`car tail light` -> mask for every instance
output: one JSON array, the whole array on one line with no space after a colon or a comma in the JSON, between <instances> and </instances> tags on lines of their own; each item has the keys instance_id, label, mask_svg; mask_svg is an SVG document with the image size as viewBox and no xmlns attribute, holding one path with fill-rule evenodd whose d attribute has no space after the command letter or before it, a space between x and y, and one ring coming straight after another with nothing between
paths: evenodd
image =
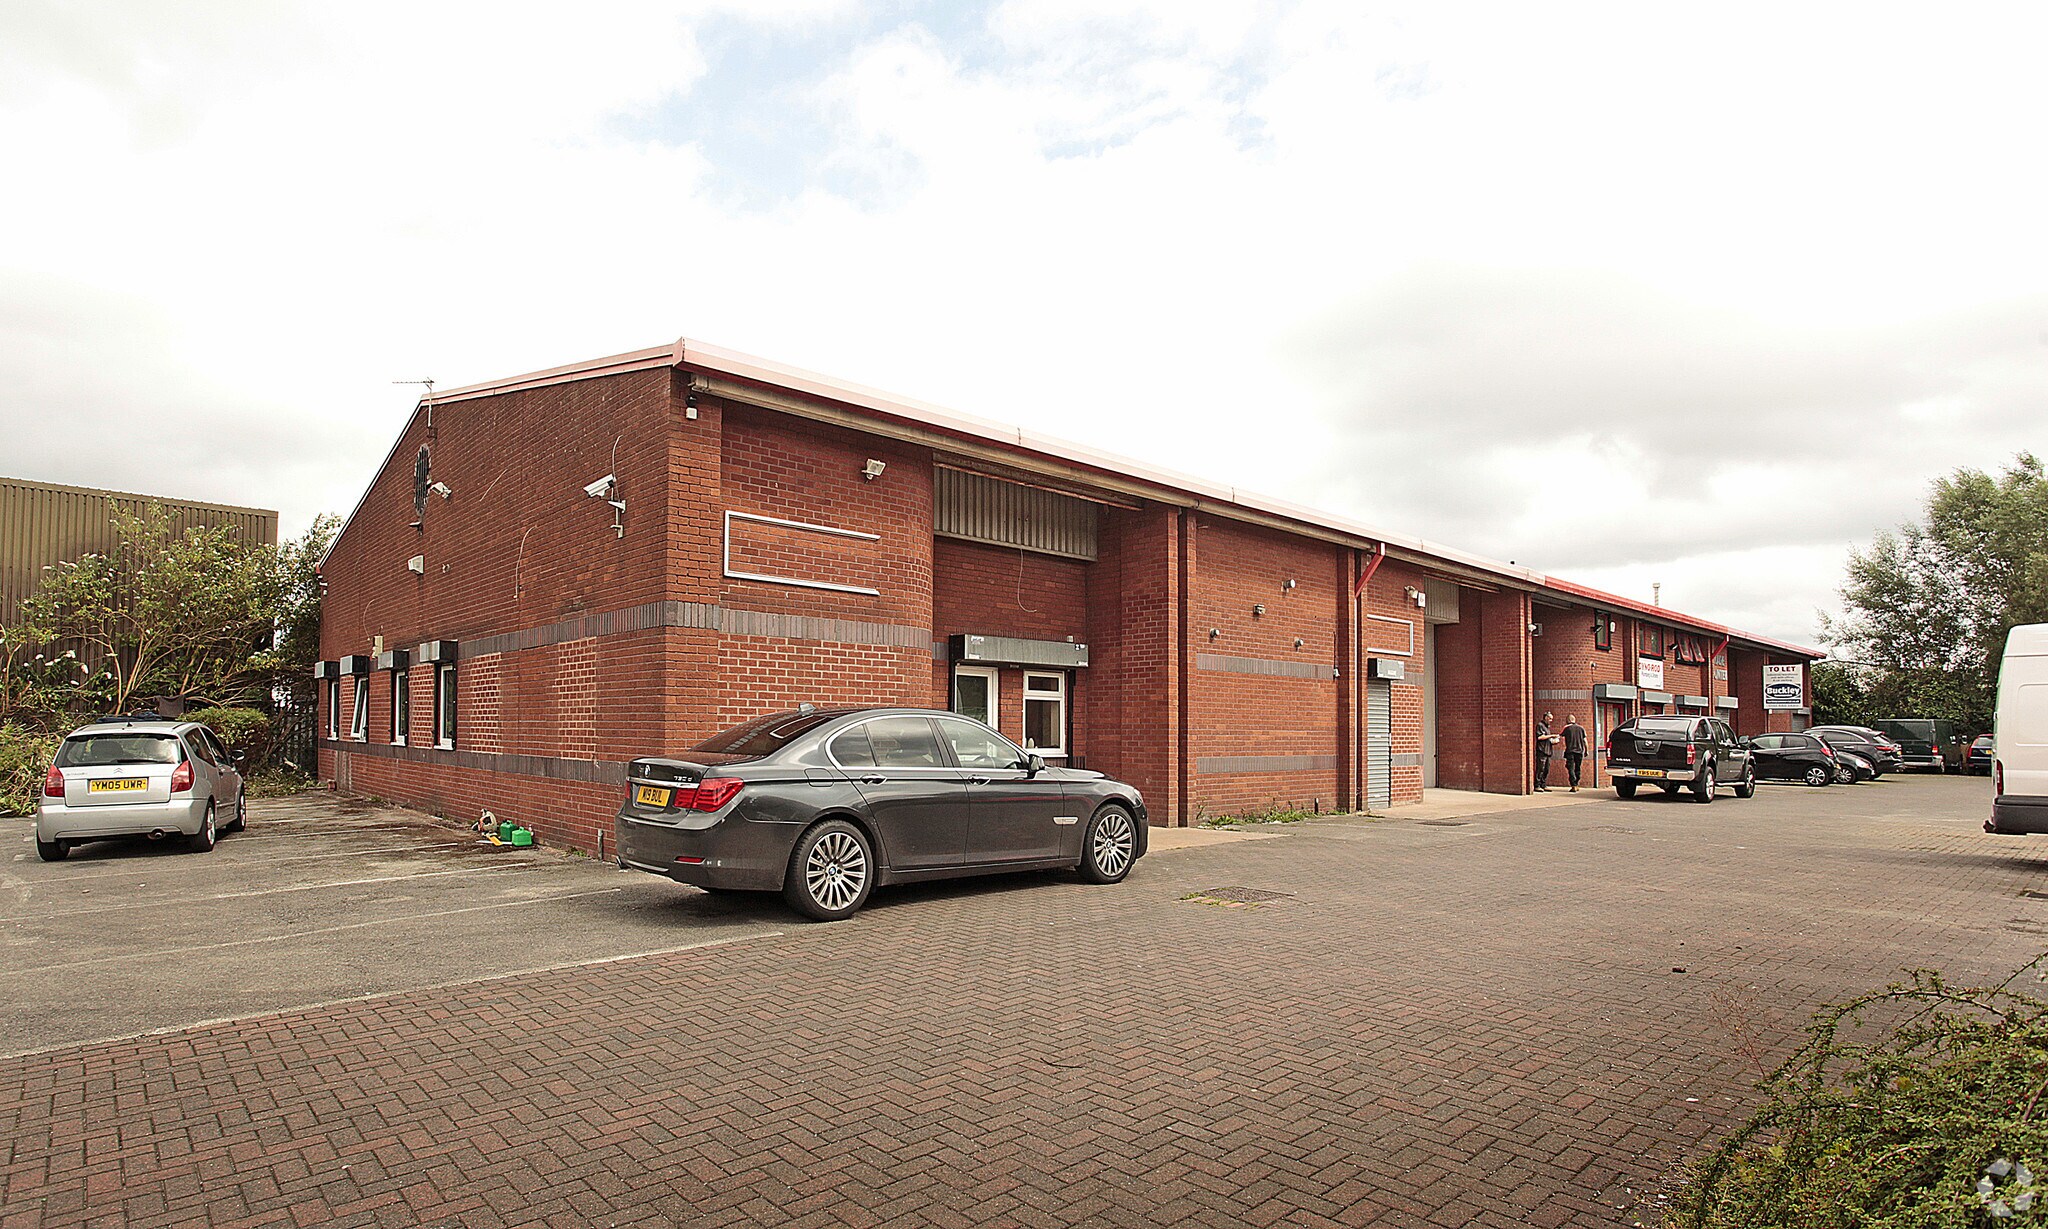
<instances>
[{"instance_id":1,"label":"car tail light","mask_svg":"<svg viewBox=\"0 0 2048 1229\"><path fill-rule=\"evenodd\" d=\"M65 781L60 769L54 765L48 771L44 780L43 793L45 797L61 798L65 796Z\"/></svg>"},{"instance_id":2,"label":"car tail light","mask_svg":"<svg viewBox=\"0 0 2048 1229\"><path fill-rule=\"evenodd\" d=\"M1833 747L1823 741L1821 749L1824 755L1831 759L1835 758L1836 753Z\"/></svg>"},{"instance_id":3,"label":"car tail light","mask_svg":"<svg viewBox=\"0 0 2048 1229\"><path fill-rule=\"evenodd\" d=\"M1688 743L1686 747L1686 763L1691 766L1696 762L1697 750L1693 744Z\"/></svg>"},{"instance_id":4,"label":"car tail light","mask_svg":"<svg viewBox=\"0 0 2048 1229\"><path fill-rule=\"evenodd\" d=\"M1994 760L1993 769L1994 796L2003 796L2003 770L2002 761Z\"/></svg>"},{"instance_id":5,"label":"car tail light","mask_svg":"<svg viewBox=\"0 0 2048 1229\"><path fill-rule=\"evenodd\" d=\"M691 810L708 813L720 810L740 791L745 783L739 778L705 778L686 799L679 792L678 805Z\"/></svg>"},{"instance_id":6,"label":"car tail light","mask_svg":"<svg viewBox=\"0 0 2048 1229\"><path fill-rule=\"evenodd\" d=\"M190 760L180 762L173 771L170 781L170 788L172 793L186 792L192 790L194 783L194 776Z\"/></svg>"}]
</instances>

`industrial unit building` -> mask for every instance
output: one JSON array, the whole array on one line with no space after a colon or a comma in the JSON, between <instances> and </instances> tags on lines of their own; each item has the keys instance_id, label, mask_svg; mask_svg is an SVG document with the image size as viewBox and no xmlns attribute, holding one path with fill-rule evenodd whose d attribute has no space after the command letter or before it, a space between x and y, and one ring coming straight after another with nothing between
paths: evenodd
<instances>
[{"instance_id":1,"label":"industrial unit building","mask_svg":"<svg viewBox=\"0 0 2048 1229\"><path fill-rule=\"evenodd\" d=\"M341 786L468 818L485 808L577 849L599 850L633 756L676 752L737 721L802 704L909 704L970 712L1050 759L1104 771L1139 786L1157 823L1183 824L1283 803L1333 810L1413 801L1426 785L1526 793L1539 714L1577 712L1596 744L1627 715L1665 711L1717 714L1745 734L1795 728L1803 701L1765 711L1766 666L1801 682L1814 653L1458 551L684 339L664 346L437 394L417 409L324 561L321 773Z\"/></svg>"}]
</instances>

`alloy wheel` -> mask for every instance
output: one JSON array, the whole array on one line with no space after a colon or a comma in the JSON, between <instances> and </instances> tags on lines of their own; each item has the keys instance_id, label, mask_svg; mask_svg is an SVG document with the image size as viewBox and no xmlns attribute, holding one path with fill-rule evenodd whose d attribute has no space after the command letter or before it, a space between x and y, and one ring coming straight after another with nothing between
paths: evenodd
<instances>
[{"instance_id":1,"label":"alloy wheel","mask_svg":"<svg viewBox=\"0 0 2048 1229\"><path fill-rule=\"evenodd\" d=\"M813 845L805 864L805 883L810 896L821 908L834 912L847 908L861 896L869 878L869 859L859 840L845 831L828 831Z\"/></svg>"},{"instance_id":2,"label":"alloy wheel","mask_svg":"<svg viewBox=\"0 0 2048 1229\"><path fill-rule=\"evenodd\" d=\"M1122 874L1130 865L1135 855L1135 832L1130 818L1120 811L1112 810L1105 813L1097 823L1092 837L1091 854L1096 867L1103 875L1113 878Z\"/></svg>"},{"instance_id":3,"label":"alloy wheel","mask_svg":"<svg viewBox=\"0 0 2048 1229\"><path fill-rule=\"evenodd\" d=\"M207 852L215 847L218 837L214 807L210 802L204 814L199 831L189 839L189 847L198 852Z\"/></svg>"}]
</instances>

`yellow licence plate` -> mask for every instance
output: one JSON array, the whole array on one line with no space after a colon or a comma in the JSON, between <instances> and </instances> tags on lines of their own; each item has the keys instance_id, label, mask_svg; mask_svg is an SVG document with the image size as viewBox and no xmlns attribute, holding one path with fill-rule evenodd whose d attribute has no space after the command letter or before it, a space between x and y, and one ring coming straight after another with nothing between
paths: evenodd
<instances>
[{"instance_id":1,"label":"yellow licence plate","mask_svg":"<svg viewBox=\"0 0 2048 1229\"><path fill-rule=\"evenodd\" d=\"M1662 778L1666 775L1664 770L1638 770L1637 775L1644 778Z\"/></svg>"},{"instance_id":2,"label":"yellow licence plate","mask_svg":"<svg viewBox=\"0 0 2048 1229\"><path fill-rule=\"evenodd\" d=\"M123 778L121 779L101 779L88 781L88 793L138 791L146 789L147 784L145 779L137 778Z\"/></svg>"},{"instance_id":3,"label":"yellow licence plate","mask_svg":"<svg viewBox=\"0 0 2048 1229\"><path fill-rule=\"evenodd\" d=\"M667 788L642 785L636 788L635 801L640 804L661 807L665 807L670 803L671 791Z\"/></svg>"}]
</instances>

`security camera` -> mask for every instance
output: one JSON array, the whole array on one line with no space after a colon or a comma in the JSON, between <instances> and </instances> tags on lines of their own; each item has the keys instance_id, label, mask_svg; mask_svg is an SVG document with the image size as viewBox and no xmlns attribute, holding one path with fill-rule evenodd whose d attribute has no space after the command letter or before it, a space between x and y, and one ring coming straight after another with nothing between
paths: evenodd
<instances>
[{"instance_id":1,"label":"security camera","mask_svg":"<svg viewBox=\"0 0 2048 1229\"><path fill-rule=\"evenodd\" d=\"M608 474L603 477L587 485L583 489L586 496L593 498L605 497L610 493L616 482L615 475Z\"/></svg>"},{"instance_id":2,"label":"security camera","mask_svg":"<svg viewBox=\"0 0 2048 1229\"><path fill-rule=\"evenodd\" d=\"M445 501L452 497L452 489L443 482L435 481L428 489L433 493L439 496Z\"/></svg>"}]
</instances>

